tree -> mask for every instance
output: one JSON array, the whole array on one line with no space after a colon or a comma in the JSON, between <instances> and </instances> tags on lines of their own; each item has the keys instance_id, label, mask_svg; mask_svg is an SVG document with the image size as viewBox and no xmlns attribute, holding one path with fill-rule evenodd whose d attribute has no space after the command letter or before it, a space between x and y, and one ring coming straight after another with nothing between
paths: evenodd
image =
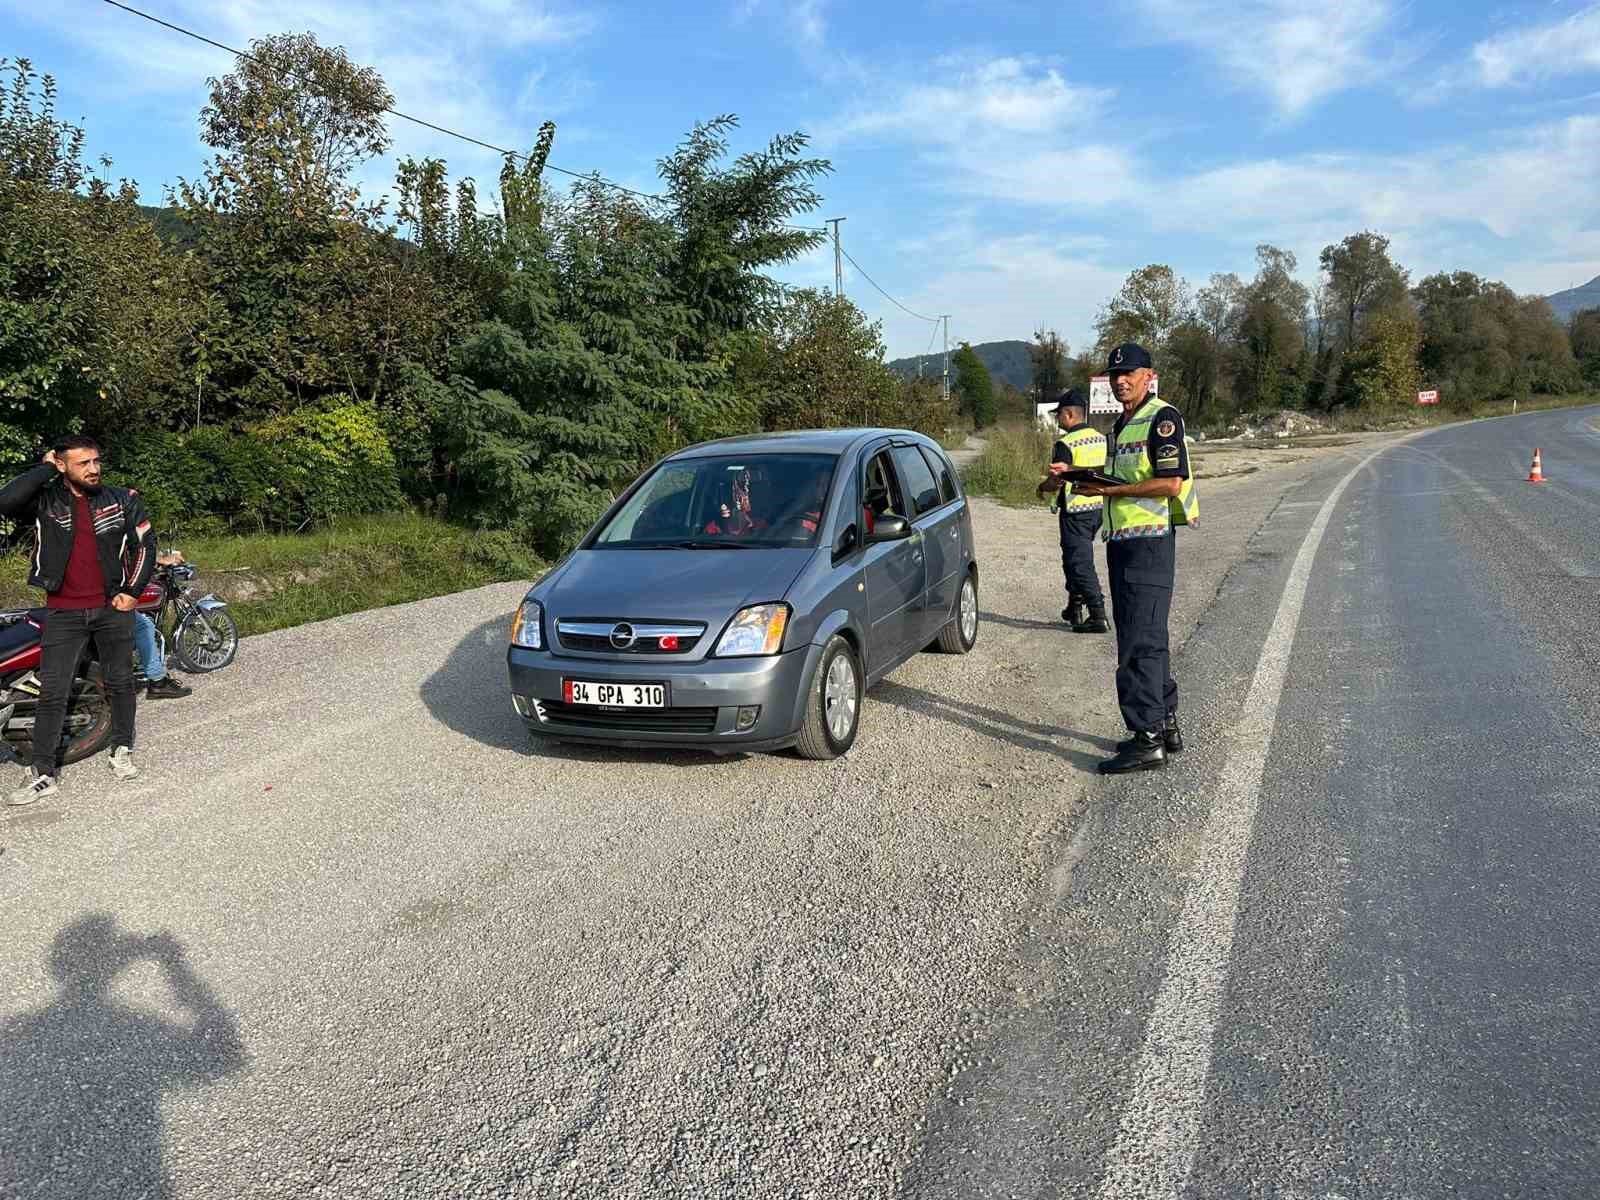
<instances>
[{"instance_id":1,"label":"tree","mask_svg":"<svg viewBox=\"0 0 1600 1200\"><path fill-rule=\"evenodd\" d=\"M801 429L873 424L894 405L897 381L885 364L880 323L872 322L847 298L816 289L796 289L772 319L767 336L744 365L747 384L761 395L759 422L764 429Z\"/></svg>"},{"instance_id":2,"label":"tree","mask_svg":"<svg viewBox=\"0 0 1600 1200\"><path fill-rule=\"evenodd\" d=\"M1570 337L1571 349L1587 383L1592 387L1600 386L1600 308L1590 308L1574 314L1570 326Z\"/></svg>"},{"instance_id":3,"label":"tree","mask_svg":"<svg viewBox=\"0 0 1600 1200\"><path fill-rule=\"evenodd\" d=\"M211 100L201 116L204 138L219 150L199 181L180 180L174 197L194 234L204 293L216 302L196 306L191 353L206 420L256 421L334 393L350 394L382 408L408 362L442 371L449 346L460 337L470 313L462 283L432 270L449 256L441 249L442 167L406 162L401 166L402 221L428 244L406 244L381 204L364 203L349 177L356 167L389 144L381 119L391 97L376 72L353 65L341 50L323 48L308 34L258 39L229 75L211 81Z\"/></svg>"},{"instance_id":4,"label":"tree","mask_svg":"<svg viewBox=\"0 0 1600 1200\"><path fill-rule=\"evenodd\" d=\"M395 101L377 70L353 63L342 48L323 47L312 34L278 34L253 40L227 76L209 79L210 100L200 113L202 142L224 153L245 156L263 153L285 173L281 183L288 192L318 192L341 185L358 165L385 152L391 143L383 117Z\"/></svg>"},{"instance_id":5,"label":"tree","mask_svg":"<svg viewBox=\"0 0 1600 1200\"><path fill-rule=\"evenodd\" d=\"M28 60L0 60L0 73L10 74L10 86L0 93L0 364L0 427L0 443L9 444L72 429L107 430L134 414L148 411L155 382L172 356L171 297L182 277L181 265L163 261L159 241L139 210L137 189L125 180L115 187L83 166L84 131L55 117L55 80L37 74Z\"/></svg>"},{"instance_id":6,"label":"tree","mask_svg":"<svg viewBox=\"0 0 1600 1200\"><path fill-rule=\"evenodd\" d=\"M1159 357L1165 351L1170 334L1186 316L1189 308L1188 285L1165 264L1153 264L1131 272L1119 292L1110 299L1097 317L1096 328L1099 349L1106 351L1116 344L1138 341Z\"/></svg>"},{"instance_id":7,"label":"tree","mask_svg":"<svg viewBox=\"0 0 1600 1200\"><path fill-rule=\"evenodd\" d=\"M1372 410L1400 408L1413 403L1420 384L1417 356L1421 340L1420 322L1411 307L1403 300L1366 313L1365 332L1360 344L1346 356L1344 388L1356 407Z\"/></svg>"},{"instance_id":8,"label":"tree","mask_svg":"<svg viewBox=\"0 0 1600 1200\"><path fill-rule=\"evenodd\" d=\"M976 429L981 429L993 423L996 416L996 403L992 380L986 367L969 343L963 341L953 360L956 368L955 392L959 397L962 410L972 418Z\"/></svg>"},{"instance_id":9,"label":"tree","mask_svg":"<svg viewBox=\"0 0 1600 1200\"><path fill-rule=\"evenodd\" d=\"M1293 277L1298 264L1294 254L1264 243L1256 248L1258 272L1241 294L1237 322L1240 351L1237 391L1239 402L1253 411L1299 406L1303 399L1305 378L1308 368L1304 331L1309 296L1306 288Z\"/></svg>"},{"instance_id":10,"label":"tree","mask_svg":"<svg viewBox=\"0 0 1600 1200\"><path fill-rule=\"evenodd\" d=\"M1036 330L1028 347L1031 364L1031 379L1036 401L1047 400L1059 393L1067 384L1068 345L1055 330L1042 329Z\"/></svg>"},{"instance_id":11,"label":"tree","mask_svg":"<svg viewBox=\"0 0 1600 1200\"><path fill-rule=\"evenodd\" d=\"M1389 254L1389 238L1370 231L1363 231L1323 248L1319 262L1327 280L1331 316L1335 326L1334 332L1340 352L1348 352L1361 336L1361 323L1370 312L1390 307L1407 294L1407 273L1395 264Z\"/></svg>"}]
</instances>

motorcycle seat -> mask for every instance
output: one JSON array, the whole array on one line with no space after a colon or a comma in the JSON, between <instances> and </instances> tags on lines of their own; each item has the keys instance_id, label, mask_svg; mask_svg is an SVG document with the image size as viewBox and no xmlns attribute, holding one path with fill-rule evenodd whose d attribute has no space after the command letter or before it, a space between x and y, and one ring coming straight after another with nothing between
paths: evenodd
<instances>
[{"instance_id":1,"label":"motorcycle seat","mask_svg":"<svg viewBox=\"0 0 1600 1200\"><path fill-rule=\"evenodd\" d=\"M38 640L48 615L48 609L40 608L0 613L0 661L10 657L21 649Z\"/></svg>"}]
</instances>

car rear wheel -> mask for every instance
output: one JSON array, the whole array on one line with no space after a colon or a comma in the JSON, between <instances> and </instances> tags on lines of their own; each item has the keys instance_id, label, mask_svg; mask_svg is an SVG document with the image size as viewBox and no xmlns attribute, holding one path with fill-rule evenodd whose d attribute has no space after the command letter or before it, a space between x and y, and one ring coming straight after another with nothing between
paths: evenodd
<instances>
[{"instance_id":1,"label":"car rear wheel","mask_svg":"<svg viewBox=\"0 0 1600 1200\"><path fill-rule=\"evenodd\" d=\"M848 752L857 737L863 691L860 666L851 644L843 636L835 635L827 643L815 669L808 689L805 719L796 748L802 757L815 760L832 759Z\"/></svg>"},{"instance_id":2,"label":"car rear wheel","mask_svg":"<svg viewBox=\"0 0 1600 1200\"><path fill-rule=\"evenodd\" d=\"M958 596L956 610L951 619L941 631L937 640L938 647L943 653L966 654L975 646L978 632L979 619L976 578L970 571L963 580Z\"/></svg>"}]
</instances>

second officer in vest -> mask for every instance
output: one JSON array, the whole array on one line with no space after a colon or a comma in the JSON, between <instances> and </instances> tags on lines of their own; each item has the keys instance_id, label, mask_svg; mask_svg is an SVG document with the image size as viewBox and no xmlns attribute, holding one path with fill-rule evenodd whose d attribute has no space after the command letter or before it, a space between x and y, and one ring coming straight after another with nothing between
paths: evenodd
<instances>
[{"instance_id":1,"label":"second officer in vest","mask_svg":"<svg viewBox=\"0 0 1600 1200\"><path fill-rule=\"evenodd\" d=\"M1168 622L1175 579L1175 526L1194 524L1198 517L1181 414L1148 393L1154 364L1146 348L1130 343L1112 349L1106 369L1123 412L1114 429L1110 474L1122 482L1115 486L1079 485L1076 490L1105 496L1104 532L1118 654L1116 681L1120 711L1132 737L1119 744L1115 756L1100 763L1099 770L1106 774L1161 768L1183 745L1177 721L1179 694L1170 669Z\"/></svg>"},{"instance_id":2,"label":"second officer in vest","mask_svg":"<svg viewBox=\"0 0 1600 1200\"><path fill-rule=\"evenodd\" d=\"M1061 616L1078 633L1107 633L1104 601L1095 566L1094 540L1101 527L1103 498L1075 491L1071 483L1064 484L1052 474L1047 474L1037 489L1041 495L1056 493L1051 508L1059 514L1059 536L1068 602ZM1103 468L1107 460L1107 438L1087 423L1088 399L1081 387L1063 392L1054 410L1059 428L1051 465Z\"/></svg>"}]
</instances>

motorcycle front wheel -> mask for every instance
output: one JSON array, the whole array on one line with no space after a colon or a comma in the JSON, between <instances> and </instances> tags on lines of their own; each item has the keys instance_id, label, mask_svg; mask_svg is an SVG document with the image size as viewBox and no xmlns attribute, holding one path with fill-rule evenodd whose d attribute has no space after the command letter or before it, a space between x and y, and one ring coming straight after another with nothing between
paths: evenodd
<instances>
[{"instance_id":1,"label":"motorcycle front wheel","mask_svg":"<svg viewBox=\"0 0 1600 1200\"><path fill-rule=\"evenodd\" d=\"M181 669L188 673L206 673L229 666L236 654L240 634L235 619L224 609L215 609L203 615L197 611L191 611L181 619L173 633L173 655Z\"/></svg>"}]
</instances>

